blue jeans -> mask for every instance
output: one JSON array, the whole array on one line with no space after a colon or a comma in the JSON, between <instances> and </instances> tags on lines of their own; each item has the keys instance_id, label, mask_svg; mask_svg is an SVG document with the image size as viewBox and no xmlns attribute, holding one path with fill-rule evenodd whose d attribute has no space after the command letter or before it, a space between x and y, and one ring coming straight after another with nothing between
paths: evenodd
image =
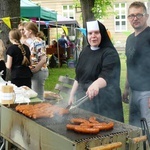
<instances>
[{"instance_id":1,"label":"blue jeans","mask_svg":"<svg viewBox=\"0 0 150 150\"><path fill-rule=\"evenodd\" d=\"M150 129L150 110L148 106L148 99L150 96L150 91L137 91L131 90L129 104L129 123L132 125L136 126L141 127L140 119L143 118L144 118L148 121L147 122Z\"/></svg>"},{"instance_id":2,"label":"blue jeans","mask_svg":"<svg viewBox=\"0 0 150 150\"><path fill-rule=\"evenodd\" d=\"M39 98L42 100L43 100L44 88L46 78L47 79L49 72L48 74L48 69L43 69L45 70L41 70L36 73L33 74L32 81L32 88L36 93L37 91L38 97Z\"/></svg>"}]
</instances>

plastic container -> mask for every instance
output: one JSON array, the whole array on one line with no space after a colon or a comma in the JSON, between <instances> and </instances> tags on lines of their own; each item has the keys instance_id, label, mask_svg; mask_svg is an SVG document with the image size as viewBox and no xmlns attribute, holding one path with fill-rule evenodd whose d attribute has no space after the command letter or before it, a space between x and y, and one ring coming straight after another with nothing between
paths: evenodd
<instances>
[{"instance_id":1,"label":"plastic container","mask_svg":"<svg viewBox=\"0 0 150 150\"><path fill-rule=\"evenodd\" d=\"M13 104L15 99L15 95L14 90L12 85L6 85L8 84L4 85L1 87L1 104Z\"/></svg>"}]
</instances>

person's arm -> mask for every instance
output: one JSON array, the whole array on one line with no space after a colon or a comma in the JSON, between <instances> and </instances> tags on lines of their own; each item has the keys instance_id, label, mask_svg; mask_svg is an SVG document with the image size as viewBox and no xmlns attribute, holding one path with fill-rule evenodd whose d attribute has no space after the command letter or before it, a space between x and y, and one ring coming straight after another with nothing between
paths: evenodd
<instances>
[{"instance_id":1,"label":"person's arm","mask_svg":"<svg viewBox=\"0 0 150 150\"><path fill-rule=\"evenodd\" d=\"M68 102L69 105L73 103L75 94L77 90L78 86L78 81L75 80L72 87L70 94L70 96Z\"/></svg>"},{"instance_id":2,"label":"person's arm","mask_svg":"<svg viewBox=\"0 0 150 150\"><path fill-rule=\"evenodd\" d=\"M87 96L88 94L89 99L91 99L97 95L98 95L100 89L106 87L107 85L106 80L100 77L92 83L88 88L86 92Z\"/></svg>"},{"instance_id":3,"label":"person's arm","mask_svg":"<svg viewBox=\"0 0 150 150\"><path fill-rule=\"evenodd\" d=\"M43 66L46 62L46 55L42 55L40 58L40 62L39 60L38 64L36 64L35 68L32 69L33 74L34 73L39 71Z\"/></svg>"},{"instance_id":4,"label":"person's arm","mask_svg":"<svg viewBox=\"0 0 150 150\"><path fill-rule=\"evenodd\" d=\"M68 48L69 46L69 45L66 39L65 41L65 45L66 44Z\"/></svg>"},{"instance_id":5,"label":"person's arm","mask_svg":"<svg viewBox=\"0 0 150 150\"><path fill-rule=\"evenodd\" d=\"M9 55L7 55L7 62L5 63L7 68L10 69L11 69L12 65L12 57Z\"/></svg>"}]
</instances>

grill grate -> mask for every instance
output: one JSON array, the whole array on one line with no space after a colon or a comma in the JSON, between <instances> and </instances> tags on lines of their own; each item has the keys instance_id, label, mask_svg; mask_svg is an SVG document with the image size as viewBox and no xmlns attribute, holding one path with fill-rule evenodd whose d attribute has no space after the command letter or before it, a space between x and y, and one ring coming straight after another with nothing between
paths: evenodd
<instances>
[{"instance_id":1,"label":"grill grate","mask_svg":"<svg viewBox=\"0 0 150 150\"><path fill-rule=\"evenodd\" d=\"M78 143L85 141L87 141L95 139L99 139L104 138L108 136L112 136L113 138L113 135L118 134L125 133L129 133L127 132L128 130L124 127L120 125L122 124L115 124L114 129L107 131L100 131L100 133L95 135L91 134L92 135L86 134L77 133L73 131L71 131L66 129L66 124L70 123L70 120L73 118L83 118L87 119L93 115L96 115L90 112L85 112L83 109L82 111L78 109L78 111L75 111L66 115L62 116L56 116L52 118L42 118L34 120L35 122L56 133L66 137L67 138ZM110 122L107 119L103 120L103 116L101 119L99 115L99 117L97 117L97 120L101 122Z\"/></svg>"}]
</instances>

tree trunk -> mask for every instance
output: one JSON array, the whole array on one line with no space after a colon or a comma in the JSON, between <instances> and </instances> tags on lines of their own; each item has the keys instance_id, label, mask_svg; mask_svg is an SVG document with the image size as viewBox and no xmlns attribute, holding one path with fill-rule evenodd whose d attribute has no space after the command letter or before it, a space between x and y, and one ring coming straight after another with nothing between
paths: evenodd
<instances>
[{"instance_id":1,"label":"tree trunk","mask_svg":"<svg viewBox=\"0 0 150 150\"><path fill-rule=\"evenodd\" d=\"M19 22L20 22L20 0L0 0L0 18L10 17L11 19L10 18L12 28L16 28L17 27ZM9 42L8 38L8 34L10 30L4 22L2 22L1 27L2 32L1 33L1 38L3 41L7 49L7 45L9 44L8 40Z\"/></svg>"},{"instance_id":2,"label":"tree trunk","mask_svg":"<svg viewBox=\"0 0 150 150\"><path fill-rule=\"evenodd\" d=\"M92 9L94 6L94 1L96 0L80 0L81 7L82 13L83 24L83 28L87 27L86 26L86 22L90 20L93 20L94 18L94 14L92 13ZM87 44L87 40L84 36L83 41L83 45L82 43L83 47Z\"/></svg>"},{"instance_id":3,"label":"tree trunk","mask_svg":"<svg viewBox=\"0 0 150 150\"><path fill-rule=\"evenodd\" d=\"M20 21L20 0L0 0L0 16L1 20L0 29L2 32L0 33L0 37L4 43L4 44L6 48L7 51L7 49L10 44L8 36L8 34L10 30L10 29L2 20L2 18L9 17L10 17L11 25L12 28L17 28ZM10 76L9 78L10 75L9 70L7 74L6 80L9 80ZM6 53L5 55L5 60L6 58Z\"/></svg>"},{"instance_id":4,"label":"tree trunk","mask_svg":"<svg viewBox=\"0 0 150 150\"><path fill-rule=\"evenodd\" d=\"M83 27L85 27L87 21L95 19L94 18L94 14L92 13L92 9L94 6L94 1L96 0L80 0L81 7L82 13L83 23Z\"/></svg>"}]
</instances>

